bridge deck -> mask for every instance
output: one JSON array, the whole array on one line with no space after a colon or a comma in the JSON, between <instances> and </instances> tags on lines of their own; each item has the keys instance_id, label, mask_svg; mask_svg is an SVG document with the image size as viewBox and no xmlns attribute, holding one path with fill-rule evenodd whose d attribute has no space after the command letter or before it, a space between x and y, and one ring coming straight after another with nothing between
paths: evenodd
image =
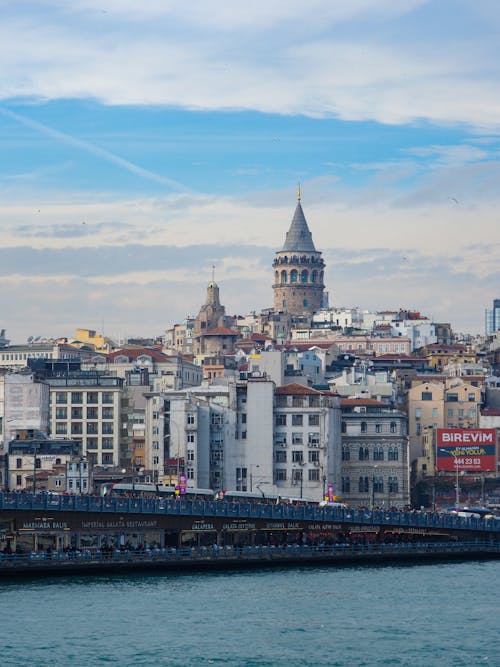
<instances>
[{"instance_id":1,"label":"bridge deck","mask_svg":"<svg viewBox=\"0 0 500 667\"><path fill-rule=\"evenodd\" d=\"M429 529L440 529L446 531L463 531L488 534L500 534L500 518L489 519L460 517L449 513L435 513L332 508L306 505L299 505L255 503L237 503L221 501L214 501L147 499L108 499L95 496L56 496L48 494L9 493L0 493L0 512L3 510L10 514L14 511L34 510L38 511L90 513L130 515L179 516L197 517L201 519L223 517L242 520L255 519L302 521L329 524L333 522L348 525L371 525L383 527L399 527Z\"/></svg>"}]
</instances>

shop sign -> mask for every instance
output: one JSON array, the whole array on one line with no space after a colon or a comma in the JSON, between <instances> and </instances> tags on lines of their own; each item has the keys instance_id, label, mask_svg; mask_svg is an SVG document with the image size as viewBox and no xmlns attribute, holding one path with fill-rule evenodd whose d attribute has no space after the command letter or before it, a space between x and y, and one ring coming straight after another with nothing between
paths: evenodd
<instances>
[{"instance_id":1,"label":"shop sign","mask_svg":"<svg viewBox=\"0 0 500 667\"><path fill-rule=\"evenodd\" d=\"M231 531L250 530L257 528L256 527L255 523L242 523L235 522L231 523L223 524L222 529L227 531Z\"/></svg>"}]
</instances>

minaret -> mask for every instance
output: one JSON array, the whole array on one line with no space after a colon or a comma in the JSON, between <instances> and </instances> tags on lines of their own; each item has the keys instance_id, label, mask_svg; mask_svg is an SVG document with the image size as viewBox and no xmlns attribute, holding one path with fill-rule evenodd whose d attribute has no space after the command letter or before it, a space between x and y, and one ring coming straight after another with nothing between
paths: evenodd
<instances>
[{"instance_id":1,"label":"minaret","mask_svg":"<svg viewBox=\"0 0 500 667\"><path fill-rule=\"evenodd\" d=\"M306 314L310 315L321 308L323 304L324 284L324 270L325 264L320 252L316 251L301 205L301 194L299 185L297 206L282 249L277 252L273 262L274 274L274 310L286 312L298 316Z\"/></svg>"}]
</instances>

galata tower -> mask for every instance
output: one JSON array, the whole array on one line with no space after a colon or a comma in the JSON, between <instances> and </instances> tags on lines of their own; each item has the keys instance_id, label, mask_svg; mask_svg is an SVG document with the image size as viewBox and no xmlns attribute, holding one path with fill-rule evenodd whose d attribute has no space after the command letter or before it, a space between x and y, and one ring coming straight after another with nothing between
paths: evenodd
<instances>
[{"instance_id":1,"label":"galata tower","mask_svg":"<svg viewBox=\"0 0 500 667\"><path fill-rule=\"evenodd\" d=\"M300 186L298 192L298 200L294 215L282 249L277 252L273 262L274 274L274 312L287 312L294 316L309 315L322 308L324 299L324 270L325 264L320 252L316 251L301 205Z\"/></svg>"}]
</instances>

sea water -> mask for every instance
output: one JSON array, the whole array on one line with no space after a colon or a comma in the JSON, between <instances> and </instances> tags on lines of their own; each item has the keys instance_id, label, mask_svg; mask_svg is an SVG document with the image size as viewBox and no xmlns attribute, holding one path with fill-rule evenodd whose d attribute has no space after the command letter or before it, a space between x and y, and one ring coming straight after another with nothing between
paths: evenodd
<instances>
[{"instance_id":1,"label":"sea water","mask_svg":"<svg viewBox=\"0 0 500 667\"><path fill-rule=\"evenodd\" d=\"M95 665L191 667L198 666L292 667L406 665L414 667L500 665L498 622L500 583L500 560L408 565L299 567L268 570L73 577L0 581L1 642L0 663L3 667L87 667Z\"/></svg>"}]
</instances>

